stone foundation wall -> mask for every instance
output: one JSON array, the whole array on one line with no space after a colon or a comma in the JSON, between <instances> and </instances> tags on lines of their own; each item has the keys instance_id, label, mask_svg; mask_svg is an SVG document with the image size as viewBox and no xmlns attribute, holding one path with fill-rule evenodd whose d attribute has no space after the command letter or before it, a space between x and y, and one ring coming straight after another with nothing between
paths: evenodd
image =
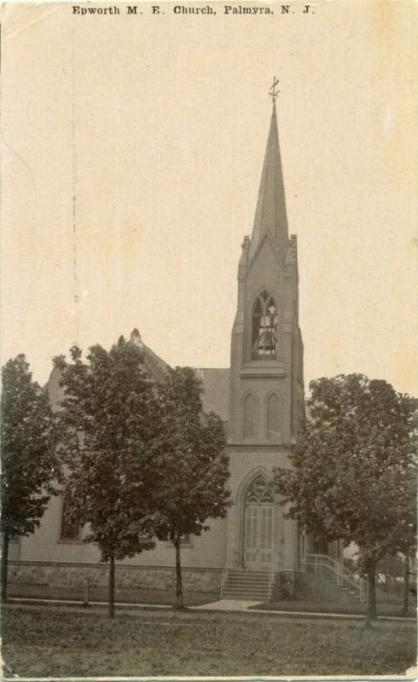
<instances>
[{"instance_id":1,"label":"stone foundation wall","mask_svg":"<svg viewBox=\"0 0 418 682\"><path fill-rule=\"evenodd\" d=\"M292 600L297 597L297 580L295 571L280 571L275 575L272 592L272 600L275 601L286 599Z\"/></svg>"},{"instance_id":2,"label":"stone foundation wall","mask_svg":"<svg viewBox=\"0 0 418 682\"><path fill-rule=\"evenodd\" d=\"M8 579L10 583L36 585L46 585L50 587L83 588L87 578L91 587L106 587L108 583L108 567L107 563L89 564L64 564L49 562L28 562L10 561L8 569ZM175 584L175 569L166 567L153 567L116 565L116 584L118 588L135 589L147 589L172 591ZM182 568L182 576L184 589L193 592L202 592L215 593L220 590L222 571L215 569L189 568Z\"/></svg>"}]
</instances>

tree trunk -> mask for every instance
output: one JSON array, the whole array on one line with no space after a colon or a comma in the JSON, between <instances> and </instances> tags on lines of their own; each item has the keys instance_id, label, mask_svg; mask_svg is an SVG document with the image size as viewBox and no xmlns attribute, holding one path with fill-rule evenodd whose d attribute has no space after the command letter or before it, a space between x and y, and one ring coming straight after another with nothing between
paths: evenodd
<instances>
[{"instance_id":1,"label":"tree trunk","mask_svg":"<svg viewBox=\"0 0 418 682\"><path fill-rule=\"evenodd\" d=\"M180 547L181 541L179 536L175 537L174 541L176 560L176 607L180 609L184 608L182 583L181 562Z\"/></svg>"},{"instance_id":2,"label":"tree trunk","mask_svg":"<svg viewBox=\"0 0 418 682\"><path fill-rule=\"evenodd\" d=\"M376 598L376 563L373 561L369 561L367 568L367 584L368 592L367 599L368 597L367 612L366 621L369 625L373 621L377 621Z\"/></svg>"},{"instance_id":3,"label":"tree trunk","mask_svg":"<svg viewBox=\"0 0 418 682\"><path fill-rule=\"evenodd\" d=\"M9 538L8 534L3 534L2 558L1 561L1 602L5 603L7 599L7 584L8 564L9 542Z\"/></svg>"},{"instance_id":4,"label":"tree trunk","mask_svg":"<svg viewBox=\"0 0 418 682\"><path fill-rule=\"evenodd\" d=\"M408 615L409 605L409 580L410 562L410 558L408 554L405 554L404 565L404 569L403 592L403 598L402 615Z\"/></svg>"},{"instance_id":5,"label":"tree trunk","mask_svg":"<svg viewBox=\"0 0 418 682\"><path fill-rule=\"evenodd\" d=\"M108 610L109 618L114 618L115 612L115 560L113 554L109 560L109 599Z\"/></svg>"}]
</instances>

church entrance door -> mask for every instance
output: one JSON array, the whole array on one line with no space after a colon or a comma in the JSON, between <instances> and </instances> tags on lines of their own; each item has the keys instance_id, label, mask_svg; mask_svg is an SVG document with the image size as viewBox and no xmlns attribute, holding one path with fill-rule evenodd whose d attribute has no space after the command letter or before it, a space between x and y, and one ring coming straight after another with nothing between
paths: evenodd
<instances>
[{"instance_id":1,"label":"church entrance door","mask_svg":"<svg viewBox=\"0 0 418 682\"><path fill-rule=\"evenodd\" d=\"M244 567L255 570L269 570L273 557L273 519L274 503L266 481L262 475L256 477L249 487L245 498L244 517L244 534L243 553Z\"/></svg>"}]
</instances>

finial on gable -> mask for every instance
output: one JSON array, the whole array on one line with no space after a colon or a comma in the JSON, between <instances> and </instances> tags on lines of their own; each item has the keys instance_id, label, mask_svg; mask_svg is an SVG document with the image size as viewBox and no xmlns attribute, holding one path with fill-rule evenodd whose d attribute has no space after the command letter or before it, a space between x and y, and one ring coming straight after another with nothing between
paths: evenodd
<instances>
[{"instance_id":1,"label":"finial on gable","mask_svg":"<svg viewBox=\"0 0 418 682\"><path fill-rule=\"evenodd\" d=\"M141 336L137 328L136 328L131 332L129 342L141 348L143 347L143 344Z\"/></svg>"},{"instance_id":2,"label":"finial on gable","mask_svg":"<svg viewBox=\"0 0 418 682\"><path fill-rule=\"evenodd\" d=\"M280 90L276 89L279 83L279 79L277 79L275 75L273 78L273 83L269 91L269 95L271 96L273 104L274 108L276 104L276 100L280 91Z\"/></svg>"},{"instance_id":3,"label":"finial on gable","mask_svg":"<svg viewBox=\"0 0 418 682\"><path fill-rule=\"evenodd\" d=\"M245 235L242 244L242 250L241 257L239 263L239 270L241 273L243 277L247 267L250 248L250 237L247 235Z\"/></svg>"}]
</instances>

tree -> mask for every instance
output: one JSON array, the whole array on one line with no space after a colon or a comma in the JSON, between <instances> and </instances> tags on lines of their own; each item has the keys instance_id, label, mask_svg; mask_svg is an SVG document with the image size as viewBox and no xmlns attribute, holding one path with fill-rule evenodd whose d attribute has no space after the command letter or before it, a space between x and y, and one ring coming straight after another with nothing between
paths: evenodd
<instances>
[{"instance_id":1,"label":"tree","mask_svg":"<svg viewBox=\"0 0 418 682\"><path fill-rule=\"evenodd\" d=\"M10 359L2 369L1 426L2 469L1 488L2 513L1 528L3 542L2 553L2 600L5 601L7 596L7 574L9 545L11 540L31 534L40 524L40 520L45 511L51 495L56 492L53 481L58 481L60 477L59 467L54 451L54 434L53 417L46 392L34 381L24 354L20 354L15 359Z\"/></svg>"},{"instance_id":2,"label":"tree","mask_svg":"<svg viewBox=\"0 0 418 682\"><path fill-rule=\"evenodd\" d=\"M193 370L187 367L172 369L161 389L161 398L163 417L159 439L156 443L156 456L158 460L158 477L154 487L158 521L157 536L161 539L170 540L174 546L176 571L176 600L178 608L184 608L181 566L181 542L185 535L201 535L202 531L209 529L208 520L226 516L230 495L225 485L229 475L227 457L225 453L225 435L221 419L213 413L204 414L201 400L202 386Z\"/></svg>"},{"instance_id":3,"label":"tree","mask_svg":"<svg viewBox=\"0 0 418 682\"><path fill-rule=\"evenodd\" d=\"M71 520L90 526L85 541L98 543L102 562L109 562L109 617L114 617L115 585L115 562L153 547L153 528L151 522L151 499L154 485L155 469L151 446L158 430L161 419L156 387L143 368L143 353L138 332L133 332L130 342L121 337L108 353L99 345L92 346L84 363L81 352L76 346L71 349L72 363L67 364L62 357L56 359L56 364L62 371L62 383L65 393L59 416L63 436L60 449L69 468L66 490Z\"/></svg>"},{"instance_id":4,"label":"tree","mask_svg":"<svg viewBox=\"0 0 418 682\"><path fill-rule=\"evenodd\" d=\"M320 539L329 542L340 539L346 547L353 541L358 547L360 565L368 580L368 620L376 620L376 596L375 585L376 565L380 558L396 550L398 529L405 513L405 475L414 467L412 433L414 402L410 397L396 393L391 385L381 380L370 380L359 373L346 376L342 375L330 379L324 378L311 382L311 397L308 403L309 417L303 437L294 447L289 457L292 469L275 471L275 486L284 504L289 503L288 516L299 520L301 525Z\"/></svg>"},{"instance_id":5,"label":"tree","mask_svg":"<svg viewBox=\"0 0 418 682\"><path fill-rule=\"evenodd\" d=\"M410 577L411 563L416 555L417 543L417 508L416 485L416 464L414 461L405 472L402 478L399 491L399 510L398 521L394 536L394 550L401 553L403 557L403 592L402 615L407 615L409 610L410 586Z\"/></svg>"}]
</instances>

